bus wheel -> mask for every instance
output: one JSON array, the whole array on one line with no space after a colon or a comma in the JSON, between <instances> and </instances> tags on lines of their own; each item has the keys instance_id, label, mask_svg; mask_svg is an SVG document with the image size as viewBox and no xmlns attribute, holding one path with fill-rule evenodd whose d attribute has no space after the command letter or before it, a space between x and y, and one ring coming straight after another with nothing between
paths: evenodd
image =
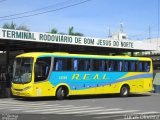
<instances>
[{"instance_id":1,"label":"bus wheel","mask_svg":"<svg viewBox=\"0 0 160 120\"><path fill-rule=\"evenodd\" d=\"M121 97L125 97L129 96L130 90L128 85L124 85L121 87L120 94Z\"/></svg>"},{"instance_id":2,"label":"bus wheel","mask_svg":"<svg viewBox=\"0 0 160 120\"><path fill-rule=\"evenodd\" d=\"M64 87L59 87L57 90L56 94L56 98L59 100L63 100L67 95L67 89Z\"/></svg>"}]
</instances>

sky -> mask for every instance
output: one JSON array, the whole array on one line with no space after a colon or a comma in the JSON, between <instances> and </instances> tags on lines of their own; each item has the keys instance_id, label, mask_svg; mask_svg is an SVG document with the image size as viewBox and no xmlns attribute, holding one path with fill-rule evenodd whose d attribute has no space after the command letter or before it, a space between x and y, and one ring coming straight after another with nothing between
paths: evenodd
<instances>
[{"instance_id":1,"label":"sky","mask_svg":"<svg viewBox=\"0 0 160 120\"><path fill-rule=\"evenodd\" d=\"M120 24L123 23L124 32L128 34L128 39L136 40L140 40L145 39L149 37L149 25L150 27L150 35L153 39L157 37L159 33L159 15L158 0L87 0L89 1L83 0L0 0L0 27L2 27L4 23L11 23L12 21L18 25L23 25L21 24L27 25L32 32L49 32L52 28L56 28L60 32L67 33L69 27L73 26L75 32L80 32L84 34L84 36L90 37L103 38L108 38L109 28L112 33L116 32L120 29ZM28 17L23 17L26 16L44 12L46 13L32 16ZM27 12L27 13L15 16L10 16L17 14ZM77 3L85 2L81 4L77 4ZM4 17L8 15L10 17ZM36 9L37 11L32 12ZM46 9L40 9L45 8ZM46 11L51 11L47 12Z\"/></svg>"}]
</instances>

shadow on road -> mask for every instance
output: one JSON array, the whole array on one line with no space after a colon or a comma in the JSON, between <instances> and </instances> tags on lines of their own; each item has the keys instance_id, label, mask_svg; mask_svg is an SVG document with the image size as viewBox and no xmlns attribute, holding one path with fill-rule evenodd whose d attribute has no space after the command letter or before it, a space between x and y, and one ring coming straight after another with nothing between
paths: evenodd
<instances>
[{"instance_id":1,"label":"shadow on road","mask_svg":"<svg viewBox=\"0 0 160 120\"><path fill-rule=\"evenodd\" d=\"M152 96L148 94L131 94L130 96L126 97L122 97L118 94L108 94L106 95L88 95L74 96L69 97L68 99L74 100L83 99L99 99L108 98L106 99L113 98L124 98L137 97L143 97Z\"/></svg>"},{"instance_id":2,"label":"shadow on road","mask_svg":"<svg viewBox=\"0 0 160 120\"><path fill-rule=\"evenodd\" d=\"M120 97L119 94L109 94L105 95L85 95L75 96L71 96L65 99L66 100L73 100L88 99L99 99L108 98L106 99L113 98L122 98L126 99L124 98L139 97L148 97L152 95L148 94L131 94L130 96L126 97ZM13 98L20 101L29 101L27 102L31 101L29 102L36 101L57 101L56 97L42 97L30 98L26 97L28 98L24 97L26 98L15 98L17 97Z\"/></svg>"}]
</instances>

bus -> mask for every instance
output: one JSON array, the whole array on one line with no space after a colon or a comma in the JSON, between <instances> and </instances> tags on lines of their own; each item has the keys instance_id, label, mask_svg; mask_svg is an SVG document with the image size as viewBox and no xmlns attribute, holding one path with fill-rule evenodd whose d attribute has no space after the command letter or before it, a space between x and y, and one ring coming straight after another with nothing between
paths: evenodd
<instances>
[{"instance_id":1,"label":"bus","mask_svg":"<svg viewBox=\"0 0 160 120\"><path fill-rule=\"evenodd\" d=\"M11 89L13 95L20 97L41 97L54 96L58 99L64 99L69 96L78 95L89 95L108 94L112 94L117 93L123 97L126 97L132 93L148 92L152 90L153 71L152 60L149 58L141 57L119 56L94 55L82 54L73 54L62 52L44 53L46 52L33 52L29 53L26 53L16 56L13 67L13 77Z\"/></svg>"}]
</instances>

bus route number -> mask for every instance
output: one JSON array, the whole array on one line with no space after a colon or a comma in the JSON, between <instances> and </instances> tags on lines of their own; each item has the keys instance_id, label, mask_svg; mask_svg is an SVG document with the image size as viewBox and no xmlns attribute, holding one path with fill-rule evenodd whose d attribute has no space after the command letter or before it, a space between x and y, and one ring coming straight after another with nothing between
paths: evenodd
<instances>
[{"instance_id":1,"label":"bus route number","mask_svg":"<svg viewBox=\"0 0 160 120\"><path fill-rule=\"evenodd\" d=\"M62 80L67 80L67 76L59 76L59 79Z\"/></svg>"}]
</instances>

